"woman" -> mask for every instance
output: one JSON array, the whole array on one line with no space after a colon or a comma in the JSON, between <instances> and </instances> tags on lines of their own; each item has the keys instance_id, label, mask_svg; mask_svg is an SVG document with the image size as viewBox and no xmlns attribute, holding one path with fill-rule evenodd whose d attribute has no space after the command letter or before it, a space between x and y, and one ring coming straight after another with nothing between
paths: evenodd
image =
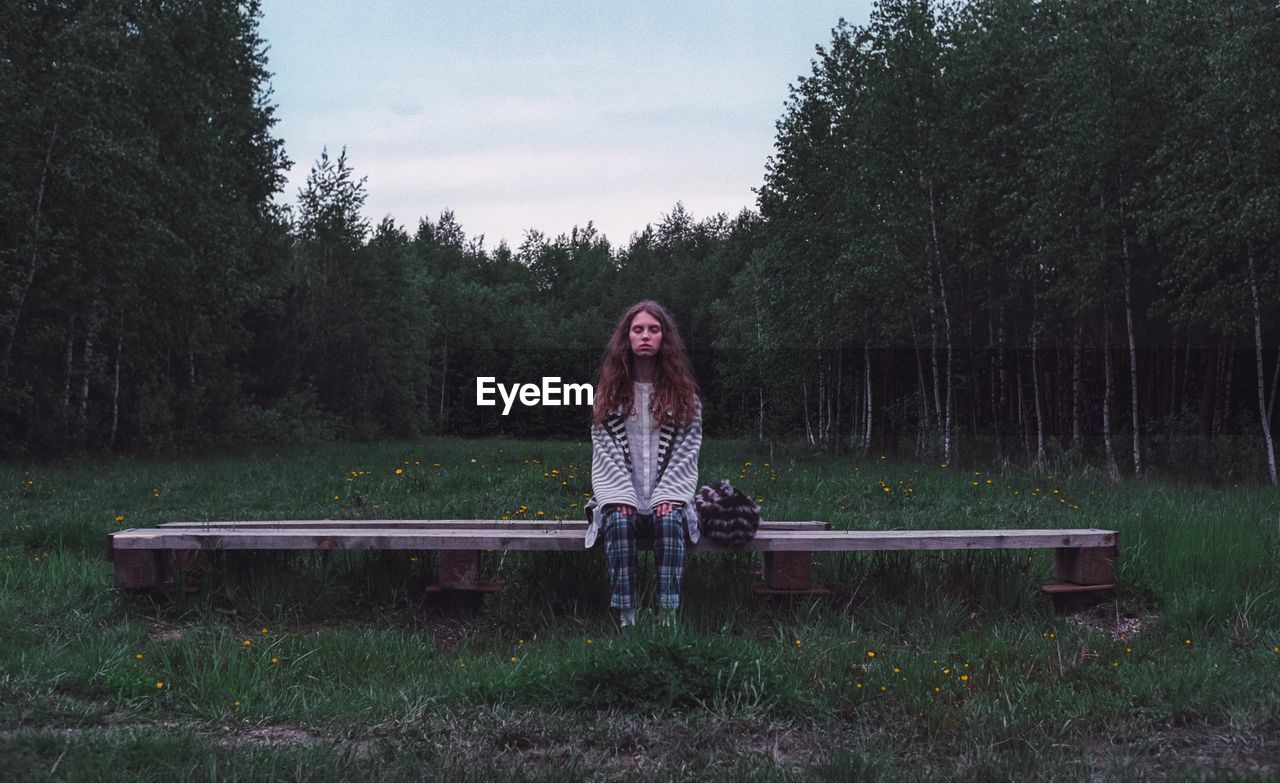
<instances>
[{"instance_id":1,"label":"woman","mask_svg":"<svg viewBox=\"0 0 1280 783\"><path fill-rule=\"evenodd\" d=\"M659 303L647 299L629 308L613 331L603 358L600 382L594 397L592 473L593 496L587 507L591 520L585 545L592 546L599 534L604 537L606 560L612 587L611 607L618 610L622 627L635 625L636 533L653 535L658 577L657 599L661 624L673 626L683 579L686 532L696 544L698 531L693 509L702 432L700 400L682 340L670 315Z\"/></svg>"}]
</instances>

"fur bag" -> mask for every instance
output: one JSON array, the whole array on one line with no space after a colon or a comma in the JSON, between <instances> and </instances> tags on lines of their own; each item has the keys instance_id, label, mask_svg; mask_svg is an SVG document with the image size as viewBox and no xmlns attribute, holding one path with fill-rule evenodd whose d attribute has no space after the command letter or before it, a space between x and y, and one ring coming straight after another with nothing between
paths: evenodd
<instances>
[{"instance_id":1,"label":"fur bag","mask_svg":"<svg viewBox=\"0 0 1280 783\"><path fill-rule=\"evenodd\" d=\"M725 546L734 547L743 545L754 537L760 522L760 508L752 499L737 489L727 480L720 480L701 488L693 502L698 515L701 532L713 542Z\"/></svg>"}]
</instances>

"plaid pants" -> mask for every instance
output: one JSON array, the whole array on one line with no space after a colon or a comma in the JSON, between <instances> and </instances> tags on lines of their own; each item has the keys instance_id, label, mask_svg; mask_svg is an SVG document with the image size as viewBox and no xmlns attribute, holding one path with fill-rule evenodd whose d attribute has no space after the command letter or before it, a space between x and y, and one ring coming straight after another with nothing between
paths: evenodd
<instances>
[{"instance_id":1,"label":"plaid pants","mask_svg":"<svg viewBox=\"0 0 1280 783\"><path fill-rule=\"evenodd\" d=\"M682 512L678 509L663 515L631 513L625 514L612 504L604 513L601 530L604 541L606 561L612 585L611 608L634 609L636 562L636 535L652 535L658 575L657 600L659 609L677 609L679 605L685 559L685 526Z\"/></svg>"}]
</instances>

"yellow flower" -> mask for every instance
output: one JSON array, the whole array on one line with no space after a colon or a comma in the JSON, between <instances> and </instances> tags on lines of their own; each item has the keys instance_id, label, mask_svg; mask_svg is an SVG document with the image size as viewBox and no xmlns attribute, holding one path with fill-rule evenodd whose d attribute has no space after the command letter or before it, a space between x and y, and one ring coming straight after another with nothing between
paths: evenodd
<instances>
[{"instance_id":1,"label":"yellow flower","mask_svg":"<svg viewBox=\"0 0 1280 783\"><path fill-rule=\"evenodd\" d=\"M1190 646L1192 643L1190 639L1186 639L1185 641L1185 645Z\"/></svg>"},{"instance_id":2,"label":"yellow flower","mask_svg":"<svg viewBox=\"0 0 1280 783\"><path fill-rule=\"evenodd\" d=\"M274 664L278 664L280 660L276 657L272 657L271 659L271 663Z\"/></svg>"},{"instance_id":3,"label":"yellow flower","mask_svg":"<svg viewBox=\"0 0 1280 783\"><path fill-rule=\"evenodd\" d=\"M436 468L440 468L442 464L438 463L433 463L433 467Z\"/></svg>"},{"instance_id":4,"label":"yellow flower","mask_svg":"<svg viewBox=\"0 0 1280 783\"><path fill-rule=\"evenodd\" d=\"M517 658L516 656L512 656L509 660L513 663L517 662Z\"/></svg>"},{"instance_id":5,"label":"yellow flower","mask_svg":"<svg viewBox=\"0 0 1280 783\"><path fill-rule=\"evenodd\" d=\"M933 690L935 694L939 694L940 692L940 688L935 686Z\"/></svg>"},{"instance_id":6,"label":"yellow flower","mask_svg":"<svg viewBox=\"0 0 1280 783\"><path fill-rule=\"evenodd\" d=\"M243 642L243 646L246 647L250 647L252 643L250 639L245 639Z\"/></svg>"},{"instance_id":7,"label":"yellow flower","mask_svg":"<svg viewBox=\"0 0 1280 783\"><path fill-rule=\"evenodd\" d=\"M857 682L856 684L856 688L858 689L862 689L863 688L863 684L861 682Z\"/></svg>"},{"instance_id":8,"label":"yellow flower","mask_svg":"<svg viewBox=\"0 0 1280 783\"><path fill-rule=\"evenodd\" d=\"M340 501L340 495L336 495L332 497L334 501Z\"/></svg>"},{"instance_id":9,"label":"yellow flower","mask_svg":"<svg viewBox=\"0 0 1280 783\"><path fill-rule=\"evenodd\" d=\"M1125 649L1125 653L1127 654L1131 654L1132 650L1131 648L1127 647Z\"/></svg>"},{"instance_id":10,"label":"yellow flower","mask_svg":"<svg viewBox=\"0 0 1280 783\"><path fill-rule=\"evenodd\" d=\"M403 474L403 469L401 468L398 468L393 472L398 476Z\"/></svg>"},{"instance_id":11,"label":"yellow flower","mask_svg":"<svg viewBox=\"0 0 1280 783\"><path fill-rule=\"evenodd\" d=\"M162 689L166 686L165 685L163 681L157 681L155 686L157 690Z\"/></svg>"},{"instance_id":12,"label":"yellow flower","mask_svg":"<svg viewBox=\"0 0 1280 783\"><path fill-rule=\"evenodd\" d=\"M590 638L586 639L586 645L591 645L593 644L593 640Z\"/></svg>"},{"instance_id":13,"label":"yellow flower","mask_svg":"<svg viewBox=\"0 0 1280 783\"><path fill-rule=\"evenodd\" d=\"M951 674L951 669L949 668L945 668L941 671L945 676L949 676L950 672Z\"/></svg>"},{"instance_id":14,"label":"yellow flower","mask_svg":"<svg viewBox=\"0 0 1280 783\"><path fill-rule=\"evenodd\" d=\"M901 672L900 668L895 666L892 671L896 674Z\"/></svg>"},{"instance_id":15,"label":"yellow flower","mask_svg":"<svg viewBox=\"0 0 1280 783\"><path fill-rule=\"evenodd\" d=\"M795 639L794 642L795 646L799 647L803 644L802 640L798 639Z\"/></svg>"},{"instance_id":16,"label":"yellow flower","mask_svg":"<svg viewBox=\"0 0 1280 783\"><path fill-rule=\"evenodd\" d=\"M966 682L969 680L969 676L966 674L962 674L960 678L961 682Z\"/></svg>"},{"instance_id":17,"label":"yellow flower","mask_svg":"<svg viewBox=\"0 0 1280 783\"><path fill-rule=\"evenodd\" d=\"M123 515L118 515L115 517L115 521L119 523L119 522L123 522L125 518Z\"/></svg>"},{"instance_id":18,"label":"yellow flower","mask_svg":"<svg viewBox=\"0 0 1280 783\"><path fill-rule=\"evenodd\" d=\"M519 639L518 641L518 645L524 645L525 641L523 639Z\"/></svg>"},{"instance_id":19,"label":"yellow flower","mask_svg":"<svg viewBox=\"0 0 1280 783\"><path fill-rule=\"evenodd\" d=\"M867 651L867 653L866 654L868 658L874 658L877 654L873 651Z\"/></svg>"},{"instance_id":20,"label":"yellow flower","mask_svg":"<svg viewBox=\"0 0 1280 783\"><path fill-rule=\"evenodd\" d=\"M237 701L234 701L233 706L234 708L238 708L241 706L241 702L239 700L235 700Z\"/></svg>"},{"instance_id":21,"label":"yellow flower","mask_svg":"<svg viewBox=\"0 0 1280 783\"><path fill-rule=\"evenodd\" d=\"M142 660L143 658L143 654L141 653L136 653L135 656L135 660Z\"/></svg>"}]
</instances>

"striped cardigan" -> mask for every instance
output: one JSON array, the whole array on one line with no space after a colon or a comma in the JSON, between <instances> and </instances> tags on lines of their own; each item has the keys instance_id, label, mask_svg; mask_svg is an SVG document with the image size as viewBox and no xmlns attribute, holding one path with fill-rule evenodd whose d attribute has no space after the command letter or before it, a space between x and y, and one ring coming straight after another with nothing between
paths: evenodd
<instances>
[{"instance_id":1,"label":"striped cardigan","mask_svg":"<svg viewBox=\"0 0 1280 783\"><path fill-rule=\"evenodd\" d=\"M683 503L686 523L691 540L698 541L698 534L693 502L698 480L698 461L702 437L701 402L696 400L693 420L686 426L663 423L659 430L658 471L651 497L652 506L665 502ZM592 545L598 532L599 516L593 512L610 504L623 504L636 507L638 503L632 480L632 464L624 417L619 410L606 417L604 424L592 424L592 497L586 508L591 523L587 533L587 547ZM650 513L645 509L639 509L640 513Z\"/></svg>"}]
</instances>

